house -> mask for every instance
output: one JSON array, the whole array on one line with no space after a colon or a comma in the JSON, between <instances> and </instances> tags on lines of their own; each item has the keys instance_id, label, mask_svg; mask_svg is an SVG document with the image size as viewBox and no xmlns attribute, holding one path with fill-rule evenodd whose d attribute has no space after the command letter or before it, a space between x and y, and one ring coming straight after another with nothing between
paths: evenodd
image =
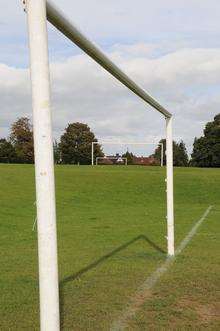
<instances>
[{"instance_id":1,"label":"house","mask_svg":"<svg viewBox=\"0 0 220 331\"><path fill-rule=\"evenodd\" d=\"M109 155L99 159L98 164L101 165L121 165L125 164L125 160L121 155L117 154L115 155Z\"/></svg>"},{"instance_id":2,"label":"house","mask_svg":"<svg viewBox=\"0 0 220 331\"><path fill-rule=\"evenodd\" d=\"M152 156L147 157L143 156L139 157L137 156L133 156L132 163L130 164L134 165L138 165L149 166L158 165L161 163L151 155ZM124 158L123 158L118 154L114 155L109 155L105 157L99 159L98 164L101 165L120 165L125 164Z\"/></svg>"},{"instance_id":3,"label":"house","mask_svg":"<svg viewBox=\"0 0 220 331\"><path fill-rule=\"evenodd\" d=\"M140 157L134 156L133 159L133 165L142 165L146 166L155 165L159 165L159 163L157 159L156 159L152 156L146 157L142 156Z\"/></svg>"}]
</instances>

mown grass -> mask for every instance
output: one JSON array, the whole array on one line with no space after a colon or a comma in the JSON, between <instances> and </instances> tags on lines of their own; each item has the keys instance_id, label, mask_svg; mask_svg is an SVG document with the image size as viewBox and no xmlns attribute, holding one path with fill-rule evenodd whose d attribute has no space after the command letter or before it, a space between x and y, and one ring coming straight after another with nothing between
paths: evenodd
<instances>
[{"instance_id":1,"label":"mown grass","mask_svg":"<svg viewBox=\"0 0 220 331\"><path fill-rule=\"evenodd\" d=\"M166 233L165 170L158 167L122 167L57 166L56 172L57 210L59 254L60 294L62 330L109 330L112 322L120 316L130 298L142 283L166 258ZM201 329L218 330L220 326L218 313L220 297L218 290L220 283L219 251L220 245L219 237L220 199L220 169L177 168L175 172L175 192L176 244L178 245L191 228L195 221L199 219L209 205L215 206L193 240L178 258L173 266L155 287L151 296L128 325L128 330ZM0 330L39 330L38 288L36 231L31 231L35 216L34 168L30 165L0 165L0 182L1 186L0 199L1 218L0 257L1 266L0 283L1 296L0 309Z\"/></svg>"}]
</instances>

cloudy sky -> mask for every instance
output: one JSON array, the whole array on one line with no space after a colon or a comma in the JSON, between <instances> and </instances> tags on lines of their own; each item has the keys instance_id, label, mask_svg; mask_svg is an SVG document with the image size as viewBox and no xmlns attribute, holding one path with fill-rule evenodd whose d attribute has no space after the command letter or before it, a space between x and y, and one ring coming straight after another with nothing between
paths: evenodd
<instances>
[{"instance_id":1,"label":"cloudy sky","mask_svg":"<svg viewBox=\"0 0 220 331\"><path fill-rule=\"evenodd\" d=\"M110 58L174 114L174 136L176 140L184 139L189 152L191 150L194 137L202 134L204 124L212 119L214 115L220 112L220 37L219 0L156 0L152 1L140 0L135 1L127 0L83 0L79 1L61 0L54 0L55 4L92 40L101 47ZM67 40L49 24L49 50L51 62L51 74L54 138L58 138L68 123L78 121L87 122L99 139L119 141L142 141L155 142L165 135L165 122L162 116L141 101ZM1 108L0 137L8 135L11 123L21 116L31 116L31 103L28 56L26 18L20 0L0 1L0 23L0 92Z\"/></svg>"}]
</instances>

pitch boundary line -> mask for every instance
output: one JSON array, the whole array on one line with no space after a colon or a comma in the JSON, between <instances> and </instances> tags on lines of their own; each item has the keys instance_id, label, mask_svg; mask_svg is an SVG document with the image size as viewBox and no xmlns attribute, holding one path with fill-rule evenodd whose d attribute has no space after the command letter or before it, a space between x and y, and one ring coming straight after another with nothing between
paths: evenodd
<instances>
[{"instance_id":1,"label":"pitch boundary line","mask_svg":"<svg viewBox=\"0 0 220 331\"><path fill-rule=\"evenodd\" d=\"M213 207L214 206L209 206L206 210L202 216L196 223L182 241L176 250L175 256L169 256L162 265L153 272L144 282L137 291L131 301L128 307L124 311L121 316L118 320L114 321L110 329L112 331L123 331L126 327L129 319L135 316L136 313L150 295L150 291L160 278L172 265L176 258L183 250L188 244L196 233L199 227L207 217Z\"/></svg>"}]
</instances>

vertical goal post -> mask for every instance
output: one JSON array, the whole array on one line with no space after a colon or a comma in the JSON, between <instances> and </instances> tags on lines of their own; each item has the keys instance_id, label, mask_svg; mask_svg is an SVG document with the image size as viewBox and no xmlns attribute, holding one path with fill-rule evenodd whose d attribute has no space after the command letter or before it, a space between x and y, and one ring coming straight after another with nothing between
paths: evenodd
<instances>
[{"instance_id":1,"label":"vertical goal post","mask_svg":"<svg viewBox=\"0 0 220 331\"><path fill-rule=\"evenodd\" d=\"M168 255L174 256L174 223L173 200L173 151L172 128L172 114L135 82L130 78L84 35L79 30L67 17L49 1L45 0L22 0L27 16L27 20L29 40L30 65L32 92L33 124L34 137L36 200L37 210L38 246L39 275L40 293L40 326L42 331L60 331L59 311L58 271L57 254L56 216L55 197L54 169L53 154L51 109L50 100L50 81L49 68L48 45L47 20L70 40L92 58L101 66L137 96L162 114L166 121L166 153L167 163L166 167L167 199L167 241Z\"/></svg>"},{"instance_id":2,"label":"vertical goal post","mask_svg":"<svg viewBox=\"0 0 220 331\"><path fill-rule=\"evenodd\" d=\"M153 145L160 146L161 148L160 165L162 168L164 161L164 156L163 158L164 152L164 150L163 143L156 143L140 142L127 142L105 141L97 142L99 141L94 141L93 143L92 141L91 152L91 165L94 166L94 153L95 151L94 146L97 145L117 145Z\"/></svg>"}]
</instances>

